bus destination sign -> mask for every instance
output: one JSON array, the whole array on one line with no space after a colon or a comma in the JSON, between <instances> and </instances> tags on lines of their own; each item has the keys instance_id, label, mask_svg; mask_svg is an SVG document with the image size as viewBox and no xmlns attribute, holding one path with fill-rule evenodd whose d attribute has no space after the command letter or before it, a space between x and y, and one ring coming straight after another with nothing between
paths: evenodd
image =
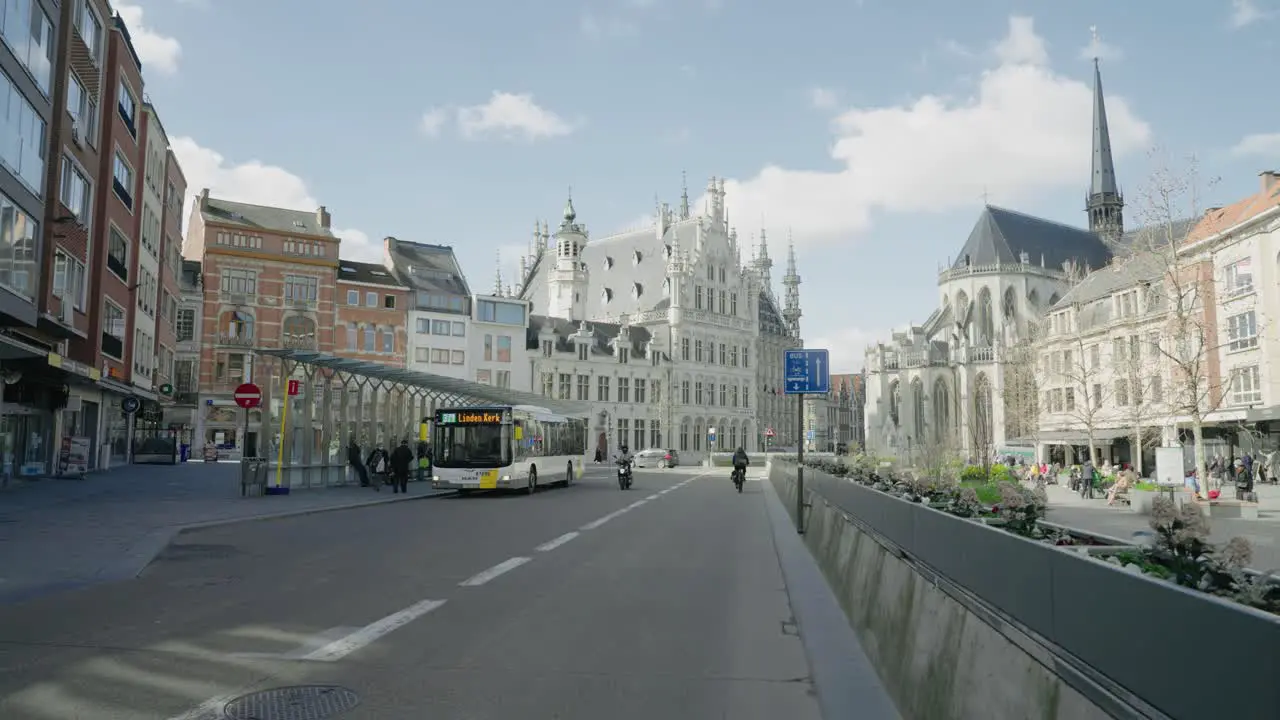
<instances>
[{"instance_id":1,"label":"bus destination sign","mask_svg":"<svg viewBox=\"0 0 1280 720\"><path fill-rule=\"evenodd\" d=\"M499 412L484 411L441 412L439 422L446 425L478 425L499 424L503 423L503 414Z\"/></svg>"}]
</instances>

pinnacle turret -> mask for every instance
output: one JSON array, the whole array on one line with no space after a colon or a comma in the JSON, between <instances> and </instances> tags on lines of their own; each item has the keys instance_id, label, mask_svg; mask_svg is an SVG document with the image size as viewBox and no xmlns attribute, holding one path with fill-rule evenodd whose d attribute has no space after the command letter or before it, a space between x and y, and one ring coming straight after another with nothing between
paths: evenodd
<instances>
[{"instance_id":1,"label":"pinnacle turret","mask_svg":"<svg viewBox=\"0 0 1280 720\"><path fill-rule=\"evenodd\" d=\"M789 332L795 339L800 339L800 319L802 315L799 297L799 287L801 279L797 271L794 244L789 230L788 233L788 244L787 271L783 278L783 283L785 291L785 303L782 313Z\"/></svg>"},{"instance_id":2,"label":"pinnacle turret","mask_svg":"<svg viewBox=\"0 0 1280 720\"><path fill-rule=\"evenodd\" d=\"M682 171L682 189L681 202L679 212L679 220L689 220L691 212L688 193L687 178L687 174Z\"/></svg>"}]
</instances>

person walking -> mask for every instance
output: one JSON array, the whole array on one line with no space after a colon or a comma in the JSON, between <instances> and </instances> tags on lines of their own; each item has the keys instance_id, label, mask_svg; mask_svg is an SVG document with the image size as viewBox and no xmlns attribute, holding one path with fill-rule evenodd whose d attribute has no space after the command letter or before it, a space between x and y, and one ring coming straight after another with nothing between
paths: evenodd
<instances>
[{"instance_id":1,"label":"person walking","mask_svg":"<svg viewBox=\"0 0 1280 720\"><path fill-rule=\"evenodd\" d=\"M415 455L409 446L408 440L404 439L391 454L390 463L392 474L393 493L407 493L407 483Z\"/></svg>"},{"instance_id":2,"label":"person walking","mask_svg":"<svg viewBox=\"0 0 1280 720\"><path fill-rule=\"evenodd\" d=\"M388 454L382 447L377 446L370 454L367 460L367 464L372 476L372 483L375 490L380 492L381 486L385 483L389 469L388 463L389 459Z\"/></svg>"}]
</instances>

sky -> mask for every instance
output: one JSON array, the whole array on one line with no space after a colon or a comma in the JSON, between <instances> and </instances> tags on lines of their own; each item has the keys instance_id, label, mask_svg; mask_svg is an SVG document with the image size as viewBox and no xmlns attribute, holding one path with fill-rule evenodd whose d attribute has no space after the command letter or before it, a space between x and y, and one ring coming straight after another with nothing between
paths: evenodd
<instances>
[{"instance_id":1,"label":"sky","mask_svg":"<svg viewBox=\"0 0 1280 720\"><path fill-rule=\"evenodd\" d=\"M1128 0L1123 4L1104 0L852 0L609 0L425 2L308 0L132 0L117 5L143 61L146 84L194 195L204 187L226 199L307 210L326 205L349 259L379 261L382 237L453 245L474 291L490 291L499 268L509 283L539 218L556 226L568 192L593 238L637 226L651 216L656 200L678 203L683 172L698 203L709 177L725 177L729 217L748 247L767 229L776 283L784 272L787 235L796 245L806 347L830 349L835 370L860 370L866 345L927 317L938 304L937 271L961 249L985 202L1080 226L1090 168L1092 58L1101 63L1118 176L1128 197L1136 197L1153 171L1153 158L1196 159L1207 205L1223 205L1256 191L1258 171L1280 167L1280 95L1272 91L1280 50L1280 0Z\"/></svg>"}]
</instances>

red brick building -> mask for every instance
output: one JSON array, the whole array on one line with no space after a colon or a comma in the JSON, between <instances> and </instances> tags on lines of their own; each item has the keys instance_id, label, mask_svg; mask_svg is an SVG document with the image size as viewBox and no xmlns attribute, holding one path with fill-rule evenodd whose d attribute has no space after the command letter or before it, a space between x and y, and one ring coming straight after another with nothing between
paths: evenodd
<instances>
[{"instance_id":1,"label":"red brick building","mask_svg":"<svg viewBox=\"0 0 1280 720\"><path fill-rule=\"evenodd\" d=\"M400 282L382 265L341 260L337 276L337 336L334 341L334 351L338 356L399 367L407 367L408 344L407 327L408 310L410 303L410 288Z\"/></svg>"},{"instance_id":2,"label":"red brick building","mask_svg":"<svg viewBox=\"0 0 1280 720\"><path fill-rule=\"evenodd\" d=\"M184 256L201 261L204 293L200 374L200 407L206 411L197 418L197 445L216 444L228 450L258 449L259 423L252 413L248 438L243 438L243 415L237 411L232 395L236 385L251 380L259 385L267 396L280 396L269 362L252 357L251 348L300 348L332 353L334 345L336 279L340 241L331 232L331 214L323 207L307 212L233 202L211 197L205 188L191 210Z\"/></svg>"}]
</instances>

